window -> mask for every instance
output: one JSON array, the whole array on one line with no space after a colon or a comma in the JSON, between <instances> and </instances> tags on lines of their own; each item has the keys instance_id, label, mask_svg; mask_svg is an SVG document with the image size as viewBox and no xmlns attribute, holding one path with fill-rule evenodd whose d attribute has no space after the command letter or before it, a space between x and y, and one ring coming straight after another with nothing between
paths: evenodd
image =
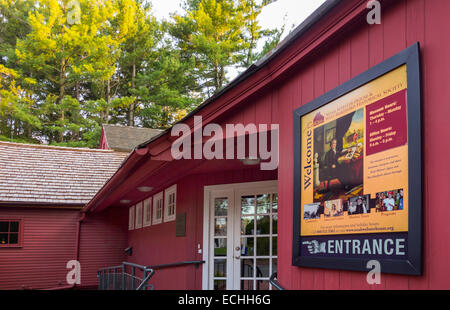
<instances>
[{"instance_id":1,"label":"window","mask_svg":"<svg viewBox=\"0 0 450 310\"><path fill-rule=\"evenodd\" d=\"M153 197L153 221L152 223L153 225L158 224L162 222L163 210L163 192L160 192Z\"/></svg>"},{"instance_id":2,"label":"window","mask_svg":"<svg viewBox=\"0 0 450 310\"><path fill-rule=\"evenodd\" d=\"M143 208L142 204L144 203L140 202L136 205L136 216L135 229L143 228L142 227L142 206Z\"/></svg>"},{"instance_id":3,"label":"window","mask_svg":"<svg viewBox=\"0 0 450 310\"><path fill-rule=\"evenodd\" d=\"M135 229L134 228L135 222L135 206L133 206L129 208L129 225L128 229L131 230Z\"/></svg>"},{"instance_id":4,"label":"window","mask_svg":"<svg viewBox=\"0 0 450 310\"><path fill-rule=\"evenodd\" d=\"M176 192L177 188L176 184L165 190L165 207L164 222L172 221L176 219Z\"/></svg>"},{"instance_id":5,"label":"window","mask_svg":"<svg viewBox=\"0 0 450 310\"><path fill-rule=\"evenodd\" d=\"M152 203L152 199L151 197L145 200L144 201L144 214L143 223L143 227L146 227L151 225L151 211Z\"/></svg>"},{"instance_id":6,"label":"window","mask_svg":"<svg viewBox=\"0 0 450 310\"><path fill-rule=\"evenodd\" d=\"M0 247L20 247L22 239L22 225L21 220L0 220Z\"/></svg>"}]
</instances>

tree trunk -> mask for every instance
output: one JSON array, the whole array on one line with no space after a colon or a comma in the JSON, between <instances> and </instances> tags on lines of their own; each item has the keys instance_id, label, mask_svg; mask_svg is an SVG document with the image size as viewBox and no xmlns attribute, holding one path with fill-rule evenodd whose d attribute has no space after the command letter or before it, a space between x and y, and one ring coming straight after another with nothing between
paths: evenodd
<instances>
[{"instance_id":1,"label":"tree trunk","mask_svg":"<svg viewBox=\"0 0 450 310\"><path fill-rule=\"evenodd\" d=\"M106 110L105 110L103 119L106 124L109 122L109 114L111 102L111 88L110 77L107 81L107 91L106 95L107 103Z\"/></svg>"},{"instance_id":2,"label":"tree trunk","mask_svg":"<svg viewBox=\"0 0 450 310\"><path fill-rule=\"evenodd\" d=\"M60 82L59 87L59 96L57 102L58 106L62 101L64 99L65 93L65 84L66 80L65 73L65 62L63 58L61 61L60 73L60 77L59 82ZM58 142L63 142L63 139L64 133L62 129L59 133ZM59 118L63 121L64 121L65 115L64 116L64 111L62 108L61 113L61 117Z\"/></svg>"},{"instance_id":3,"label":"tree trunk","mask_svg":"<svg viewBox=\"0 0 450 310\"><path fill-rule=\"evenodd\" d=\"M131 103L129 107L128 120L128 126L134 126L135 108L135 102ZM135 87L136 68L136 64L134 63L133 62L132 70L131 89L134 89Z\"/></svg>"}]
</instances>

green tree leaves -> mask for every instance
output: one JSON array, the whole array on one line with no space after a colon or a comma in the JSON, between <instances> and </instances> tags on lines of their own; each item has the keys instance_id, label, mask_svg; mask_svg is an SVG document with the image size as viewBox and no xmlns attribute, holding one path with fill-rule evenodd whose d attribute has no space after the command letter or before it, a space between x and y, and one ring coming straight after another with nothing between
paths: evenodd
<instances>
[{"instance_id":1,"label":"green tree leaves","mask_svg":"<svg viewBox=\"0 0 450 310\"><path fill-rule=\"evenodd\" d=\"M209 96L220 90L227 82L227 70L246 68L262 56L259 45L266 40L263 53L278 43L281 31L260 29L257 18L268 1L246 0L187 0L184 5L187 12L181 15L174 15L170 21L157 21L151 10L151 2L143 0L0 0L0 139L34 142L43 142L61 145L97 147L102 123L109 123L158 128L166 128L183 117Z\"/></svg>"}]
</instances>

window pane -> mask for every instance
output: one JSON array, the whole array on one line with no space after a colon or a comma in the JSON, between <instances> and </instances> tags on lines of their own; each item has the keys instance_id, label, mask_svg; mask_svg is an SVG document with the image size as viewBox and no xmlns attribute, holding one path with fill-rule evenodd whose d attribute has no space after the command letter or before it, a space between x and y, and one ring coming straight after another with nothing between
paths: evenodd
<instances>
[{"instance_id":1,"label":"window pane","mask_svg":"<svg viewBox=\"0 0 450 310\"><path fill-rule=\"evenodd\" d=\"M227 234L227 219L225 218L216 218L215 221L215 236L226 236Z\"/></svg>"},{"instance_id":2,"label":"window pane","mask_svg":"<svg viewBox=\"0 0 450 310\"><path fill-rule=\"evenodd\" d=\"M276 213L278 209L278 197L277 193L274 193L272 196L272 212Z\"/></svg>"},{"instance_id":3,"label":"window pane","mask_svg":"<svg viewBox=\"0 0 450 310\"><path fill-rule=\"evenodd\" d=\"M217 259L215 260L214 261L214 277L226 277L226 259Z\"/></svg>"},{"instance_id":4,"label":"window pane","mask_svg":"<svg viewBox=\"0 0 450 310\"><path fill-rule=\"evenodd\" d=\"M257 255L260 256L269 256L270 254L270 250L269 252L270 246L269 241L270 241L269 237L261 237L257 238Z\"/></svg>"},{"instance_id":5,"label":"window pane","mask_svg":"<svg viewBox=\"0 0 450 310\"><path fill-rule=\"evenodd\" d=\"M265 194L261 195L258 195L257 198L257 213L260 214L266 213L270 213L270 194Z\"/></svg>"},{"instance_id":6,"label":"window pane","mask_svg":"<svg viewBox=\"0 0 450 310\"><path fill-rule=\"evenodd\" d=\"M278 272L277 271L277 260L278 259L274 258L272 260L272 273Z\"/></svg>"},{"instance_id":7,"label":"window pane","mask_svg":"<svg viewBox=\"0 0 450 310\"><path fill-rule=\"evenodd\" d=\"M272 232L273 234L277 234L277 229L278 217L277 215L273 215L272 218Z\"/></svg>"},{"instance_id":8,"label":"window pane","mask_svg":"<svg viewBox=\"0 0 450 310\"><path fill-rule=\"evenodd\" d=\"M248 238L243 237L245 238L241 238L241 256L253 256L254 254L254 238L252 237L246 237Z\"/></svg>"},{"instance_id":9,"label":"window pane","mask_svg":"<svg viewBox=\"0 0 450 310\"><path fill-rule=\"evenodd\" d=\"M227 239L225 238L216 238L214 241L214 255L217 256L226 256L227 254Z\"/></svg>"},{"instance_id":10,"label":"window pane","mask_svg":"<svg viewBox=\"0 0 450 310\"><path fill-rule=\"evenodd\" d=\"M254 216L243 216L241 220L241 235L253 235L254 233Z\"/></svg>"},{"instance_id":11,"label":"window pane","mask_svg":"<svg viewBox=\"0 0 450 310\"><path fill-rule=\"evenodd\" d=\"M241 280L241 290L253 290L253 280Z\"/></svg>"},{"instance_id":12,"label":"window pane","mask_svg":"<svg viewBox=\"0 0 450 310\"><path fill-rule=\"evenodd\" d=\"M256 277L263 277L265 278L270 277L270 260L268 259L256 259Z\"/></svg>"},{"instance_id":13,"label":"window pane","mask_svg":"<svg viewBox=\"0 0 450 310\"><path fill-rule=\"evenodd\" d=\"M241 259L241 277L253 277L253 273L254 266L253 259Z\"/></svg>"},{"instance_id":14,"label":"window pane","mask_svg":"<svg viewBox=\"0 0 450 310\"><path fill-rule=\"evenodd\" d=\"M254 214L255 212L255 200L254 196L242 196L241 199L241 210L242 214Z\"/></svg>"},{"instance_id":15,"label":"window pane","mask_svg":"<svg viewBox=\"0 0 450 310\"><path fill-rule=\"evenodd\" d=\"M262 234L270 234L270 216L266 215L268 216L257 216L257 234L261 235Z\"/></svg>"},{"instance_id":16,"label":"window pane","mask_svg":"<svg viewBox=\"0 0 450 310\"><path fill-rule=\"evenodd\" d=\"M277 237L272 237L272 256L276 256L277 254Z\"/></svg>"},{"instance_id":17,"label":"window pane","mask_svg":"<svg viewBox=\"0 0 450 310\"><path fill-rule=\"evenodd\" d=\"M9 222L3 221L5 222L0 222L0 232L8 232L9 230Z\"/></svg>"},{"instance_id":18,"label":"window pane","mask_svg":"<svg viewBox=\"0 0 450 310\"><path fill-rule=\"evenodd\" d=\"M0 234L0 244L7 244L8 242L8 234Z\"/></svg>"},{"instance_id":19,"label":"window pane","mask_svg":"<svg viewBox=\"0 0 450 310\"><path fill-rule=\"evenodd\" d=\"M214 290L226 290L226 280L214 280Z\"/></svg>"},{"instance_id":20,"label":"window pane","mask_svg":"<svg viewBox=\"0 0 450 310\"><path fill-rule=\"evenodd\" d=\"M150 222L151 214L150 215L151 210L151 206L149 205L147 206L146 207L146 211L147 209L146 214L146 221L149 222Z\"/></svg>"},{"instance_id":21,"label":"window pane","mask_svg":"<svg viewBox=\"0 0 450 310\"><path fill-rule=\"evenodd\" d=\"M215 216L225 216L227 215L228 205L228 199L226 198L215 198Z\"/></svg>"},{"instance_id":22,"label":"window pane","mask_svg":"<svg viewBox=\"0 0 450 310\"><path fill-rule=\"evenodd\" d=\"M257 280L256 283L256 290L269 290L269 282L266 280Z\"/></svg>"},{"instance_id":23,"label":"window pane","mask_svg":"<svg viewBox=\"0 0 450 310\"><path fill-rule=\"evenodd\" d=\"M18 244L18 234L16 233L12 233L11 235L10 233L9 239L9 243L12 244Z\"/></svg>"}]
</instances>

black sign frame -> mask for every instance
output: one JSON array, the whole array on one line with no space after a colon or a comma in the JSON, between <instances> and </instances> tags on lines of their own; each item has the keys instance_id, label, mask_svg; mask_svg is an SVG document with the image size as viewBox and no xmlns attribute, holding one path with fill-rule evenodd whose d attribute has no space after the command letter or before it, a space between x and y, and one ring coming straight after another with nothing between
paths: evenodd
<instances>
[{"instance_id":1,"label":"black sign frame","mask_svg":"<svg viewBox=\"0 0 450 310\"><path fill-rule=\"evenodd\" d=\"M416 275L422 275L422 144L421 91L420 50L419 42L415 44L323 95L293 111L294 137L294 176L293 219L293 244L292 265L304 267L360 271L368 271L367 263L374 258L313 257L302 255L301 250L301 238L300 234L301 228L301 153L302 142L301 137L301 120L302 116L311 112L397 68L406 64L407 68L407 103L408 155L409 209L408 218L408 245L407 259L376 259L381 263L381 273Z\"/></svg>"}]
</instances>

